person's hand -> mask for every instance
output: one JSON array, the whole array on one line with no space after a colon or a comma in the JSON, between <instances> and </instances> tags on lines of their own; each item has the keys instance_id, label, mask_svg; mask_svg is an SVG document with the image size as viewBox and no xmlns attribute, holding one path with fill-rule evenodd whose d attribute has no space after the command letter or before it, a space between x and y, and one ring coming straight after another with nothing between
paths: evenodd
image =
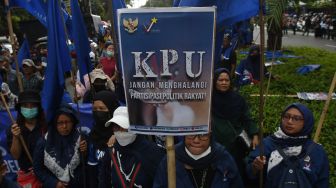
<instances>
[{"instance_id":1,"label":"person's hand","mask_svg":"<svg viewBox=\"0 0 336 188\"><path fill-rule=\"evenodd\" d=\"M86 140L81 140L80 143L80 151L82 152L86 152L87 150L87 144Z\"/></svg>"},{"instance_id":2,"label":"person's hand","mask_svg":"<svg viewBox=\"0 0 336 188\"><path fill-rule=\"evenodd\" d=\"M252 164L253 169L255 173L258 171L262 170L264 165L266 164L266 157L264 156L261 157L259 156L255 158Z\"/></svg>"},{"instance_id":3,"label":"person's hand","mask_svg":"<svg viewBox=\"0 0 336 188\"><path fill-rule=\"evenodd\" d=\"M258 135L254 135L252 141L252 149L254 150L255 149L258 144L259 146L259 139Z\"/></svg>"},{"instance_id":4,"label":"person's hand","mask_svg":"<svg viewBox=\"0 0 336 188\"><path fill-rule=\"evenodd\" d=\"M107 143L108 148L109 147L112 147L116 141L115 135L112 135L109 139Z\"/></svg>"},{"instance_id":5,"label":"person's hand","mask_svg":"<svg viewBox=\"0 0 336 188\"><path fill-rule=\"evenodd\" d=\"M14 123L11 127L11 131L14 136L17 137L21 134L21 130L17 123Z\"/></svg>"},{"instance_id":6,"label":"person's hand","mask_svg":"<svg viewBox=\"0 0 336 188\"><path fill-rule=\"evenodd\" d=\"M3 178L6 174L7 167L5 163L2 163L0 166L0 185L1 183L3 179Z\"/></svg>"},{"instance_id":7,"label":"person's hand","mask_svg":"<svg viewBox=\"0 0 336 188\"><path fill-rule=\"evenodd\" d=\"M58 184L57 182L56 188L66 188L67 186L67 184L63 182L59 181L58 180Z\"/></svg>"}]
</instances>

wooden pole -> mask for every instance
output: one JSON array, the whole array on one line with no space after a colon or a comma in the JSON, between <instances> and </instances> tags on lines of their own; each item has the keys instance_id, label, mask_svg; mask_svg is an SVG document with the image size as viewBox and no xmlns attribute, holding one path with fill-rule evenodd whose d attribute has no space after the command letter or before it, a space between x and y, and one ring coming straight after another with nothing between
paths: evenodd
<instances>
[{"instance_id":1,"label":"wooden pole","mask_svg":"<svg viewBox=\"0 0 336 188\"><path fill-rule=\"evenodd\" d=\"M270 68L268 80L265 94L264 107L266 104L266 102L269 89L272 76L273 64L275 61L275 52L276 48L275 50L276 45L275 45L274 45L272 57L271 64L271 68ZM275 38L275 44L277 43L277 35Z\"/></svg>"},{"instance_id":2,"label":"wooden pole","mask_svg":"<svg viewBox=\"0 0 336 188\"><path fill-rule=\"evenodd\" d=\"M172 136L167 136L166 139L166 144L167 156L167 160L168 178L168 188L176 188L176 173L175 156L174 141L174 137Z\"/></svg>"},{"instance_id":3,"label":"wooden pole","mask_svg":"<svg viewBox=\"0 0 336 188\"><path fill-rule=\"evenodd\" d=\"M320 133L322 128L323 123L328 109L330 101L332 98L332 94L334 90L336 83L336 73L335 71L334 76L332 82L330 86L330 87L327 99L326 101L322 112L318 123L317 129L314 136L314 142L318 143Z\"/></svg>"},{"instance_id":4,"label":"wooden pole","mask_svg":"<svg viewBox=\"0 0 336 188\"><path fill-rule=\"evenodd\" d=\"M7 12L7 18L8 28L10 36L10 41L12 46L13 52L13 56L15 60L16 70L16 74L18 82L19 90L21 93L23 90L22 78L21 75L19 71L19 67L17 59L16 48L14 38L13 25L12 27L11 13L10 8ZM9 6L9 2L8 0L4 0L6 8L7 7Z\"/></svg>"},{"instance_id":5,"label":"wooden pole","mask_svg":"<svg viewBox=\"0 0 336 188\"><path fill-rule=\"evenodd\" d=\"M264 76L264 43L265 39L264 22L263 8L264 0L259 0L259 13L260 33L260 62L260 85L259 83L260 90L260 94L259 113L259 133L260 145L259 143L260 152L259 156L262 157L264 154L263 141L262 143L263 137L263 130L264 112L264 108L263 110L264 104L264 96L263 92L264 92L263 86ZM263 170L260 171L259 180L259 187L262 188L263 186Z\"/></svg>"},{"instance_id":6,"label":"wooden pole","mask_svg":"<svg viewBox=\"0 0 336 188\"><path fill-rule=\"evenodd\" d=\"M28 158L31 163L32 164L33 164L33 160L31 156L27 146L24 140L22 135L20 133L19 138L19 139L21 143ZM4 97L2 92L0 90L1 99L4 105L9 116L11 120L12 124L16 123L10 111L6 101Z\"/></svg>"}]
</instances>

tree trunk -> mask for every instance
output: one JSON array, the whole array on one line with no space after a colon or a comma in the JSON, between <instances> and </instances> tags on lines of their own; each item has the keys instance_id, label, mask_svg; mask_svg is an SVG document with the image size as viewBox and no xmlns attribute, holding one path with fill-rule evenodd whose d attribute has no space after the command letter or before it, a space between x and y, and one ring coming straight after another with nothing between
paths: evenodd
<instances>
[{"instance_id":1,"label":"tree trunk","mask_svg":"<svg viewBox=\"0 0 336 188\"><path fill-rule=\"evenodd\" d=\"M281 50L282 46L282 30L275 31L275 29L273 28L271 28L271 30L268 30L267 48L267 50L272 51L275 49L276 50ZM273 29L273 32L272 30Z\"/></svg>"}]
</instances>

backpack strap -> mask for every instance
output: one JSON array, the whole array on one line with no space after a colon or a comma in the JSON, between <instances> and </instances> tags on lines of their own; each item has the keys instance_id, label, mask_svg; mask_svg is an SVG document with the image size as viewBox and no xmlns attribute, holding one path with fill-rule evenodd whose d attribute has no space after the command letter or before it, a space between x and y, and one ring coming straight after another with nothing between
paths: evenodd
<instances>
[{"instance_id":1,"label":"backpack strap","mask_svg":"<svg viewBox=\"0 0 336 188\"><path fill-rule=\"evenodd\" d=\"M286 161L287 161L289 157L284 153L283 149L279 148L281 147L276 146L276 148L279 153L284 159Z\"/></svg>"}]
</instances>

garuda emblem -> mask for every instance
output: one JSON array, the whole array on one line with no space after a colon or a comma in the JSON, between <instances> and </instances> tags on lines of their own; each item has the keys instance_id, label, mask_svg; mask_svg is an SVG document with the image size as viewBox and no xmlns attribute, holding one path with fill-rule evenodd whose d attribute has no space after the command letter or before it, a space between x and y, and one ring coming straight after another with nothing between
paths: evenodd
<instances>
[{"instance_id":1,"label":"garuda emblem","mask_svg":"<svg viewBox=\"0 0 336 188\"><path fill-rule=\"evenodd\" d=\"M128 20L124 19L123 20L123 25L126 31L130 33L134 33L137 29L138 23L138 18L137 18L133 20L130 18L126 19Z\"/></svg>"}]
</instances>

